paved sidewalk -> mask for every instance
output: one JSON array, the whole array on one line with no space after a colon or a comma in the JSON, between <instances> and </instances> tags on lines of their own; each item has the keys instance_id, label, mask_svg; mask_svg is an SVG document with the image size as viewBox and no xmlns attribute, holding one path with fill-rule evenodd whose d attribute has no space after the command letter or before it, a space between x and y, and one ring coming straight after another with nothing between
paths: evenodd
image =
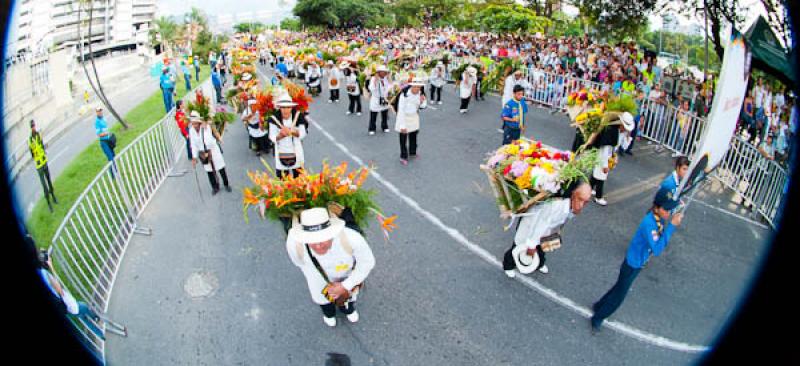
<instances>
[{"instance_id":1,"label":"paved sidewalk","mask_svg":"<svg viewBox=\"0 0 800 366\"><path fill-rule=\"evenodd\" d=\"M129 244L110 303L110 315L129 326L129 338L110 337L105 349L109 364L217 365L222 364L323 365L331 352L348 355L354 365L446 365L595 364L668 365L695 362L700 355L668 350L608 329L591 337L587 319L504 275L502 271L463 246L371 177L366 186L378 189L377 199L387 214L398 214L399 228L387 245L373 222L366 234L378 261L359 303L360 323L350 324L342 317L334 330L323 325L319 308L311 302L302 274L288 261L281 225L259 219L253 212L247 225L242 217L241 188L250 184L245 172L262 167L260 161L247 148L246 132L238 120L227 129L223 150L234 193L221 192L212 198L205 173L198 167L199 184L206 203L201 202L191 165L182 160L178 167L191 169L186 176L168 179L141 217L141 224L153 228L152 237L136 236ZM418 159L400 166L396 132L367 137L368 112L361 117L345 116L346 101L333 105L326 103L327 90L313 102L311 115L332 137L365 162L375 162L380 176L445 224L499 259L513 238L513 232L503 232L492 194L478 166L503 138L496 131L500 106L496 97L473 105L467 116L458 115L458 100L449 86L443 94L445 104L423 112ZM627 301L611 319L653 334L692 344L709 345L731 313L764 254L769 231L703 205L693 204L665 253L651 261L636 282ZM550 275L536 273L527 277L586 308L613 284L631 236L649 206L659 180L671 169L671 159L640 143L633 157L623 157L606 184L609 207L591 206L564 229L564 247L547 256ZM570 147L574 135L563 117L533 108L528 135L559 148ZM318 170L324 158L333 163L351 159L314 126L304 143L308 166ZM695 197L713 207L726 196L707 190Z\"/></svg>"}]
</instances>

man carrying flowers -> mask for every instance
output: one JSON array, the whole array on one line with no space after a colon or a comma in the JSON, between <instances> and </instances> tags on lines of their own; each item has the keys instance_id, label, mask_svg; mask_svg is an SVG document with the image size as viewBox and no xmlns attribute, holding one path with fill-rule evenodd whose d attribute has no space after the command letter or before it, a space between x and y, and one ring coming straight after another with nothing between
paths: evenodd
<instances>
[{"instance_id":1,"label":"man carrying flowers","mask_svg":"<svg viewBox=\"0 0 800 366\"><path fill-rule=\"evenodd\" d=\"M327 209L318 207L302 211L298 220L289 231L286 243L286 249L293 264L300 268L306 280L313 301L322 309L324 323L333 328L336 324L336 309L345 314L348 320L354 324L360 318L355 306L359 290L376 263L371 250L364 237L356 231L346 227L344 221L330 215Z\"/></svg>"},{"instance_id":2,"label":"man carrying flowers","mask_svg":"<svg viewBox=\"0 0 800 366\"><path fill-rule=\"evenodd\" d=\"M576 181L563 191L562 198L556 198L536 205L524 214L518 226L512 246L506 252L503 259L503 268L507 276L511 278L516 277L515 269L526 274L537 270L545 274L549 272L545 262L545 252L560 246L560 231L569 219L580 213L585 205L591 198L591 189L588 183L580 181Z\"/></svg>"},{"instance_id":3,"label":"man carrying flowers","mask_svg":"<svg viewBox=\"0 0 800 366\"><path fill-rule=\"evenodd\" d=\"M513 90L513 97L504 105L501 116L503 123L503 140L502 145L510 144L513 140L518 140L525 128L524 123L524 118L528 111L528 107L524 100L524 95L525 91L524 86L516 85Z\"/></svg>"}]
</instances>

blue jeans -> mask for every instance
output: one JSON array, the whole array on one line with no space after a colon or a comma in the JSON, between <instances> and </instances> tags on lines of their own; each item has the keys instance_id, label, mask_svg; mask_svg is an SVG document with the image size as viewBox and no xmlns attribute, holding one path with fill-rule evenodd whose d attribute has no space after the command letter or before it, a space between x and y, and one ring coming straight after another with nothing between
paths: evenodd
<instances>
[{"instance_id":1,"label":"blue jeans","mask_svg":"<svg viewBox=\"0 0 800 366\"><path fill-rule=\"evenodd\" d=\"M188 160L191 161L192 159L191 148L190 141L189 137L185 137L187 153Z\"/></svg>"},{"instance_id":2,"label":"blue jeans","mask_svg":"<svg viewBox=\"0 0 800 366\"><path fill-rule=\"evenodd\" d=\"M520 138L521 134L521 129L519 128L513 128L508 126L504 126L503 129L504 133L503 134L503 140L502 145L510 144L512 141L517 140Z\"/></svg>"},{"instance_id":3,"label":"blue jeans","mask_svg":"<svg viewBox=\"0 0 800 366\"><path fill-rule=\"evenodd\" d=\"M115 152L114 151L108 143L108 140L104 140L100 139L100 145L103 151L103 152L107 158L107 160L111 161L113 160L115 156Z\"/></svg>"},{"instance_id":4,"label":"blue jeans","mask_svg":"<svg viewBox=\"0 0 800 366\"><path fill-rule=\"evenodd\" d=\"M190 89L191 90L190 74L184 74L185 85L186 87L187 93Z\"/></svg>"},{"instance_id":5,"label":"blue jeans","mask_svg":"<svg viewBox=\"0 0 800 366\"><path fill-rule=\"evenodd\" d=\"M641 270L641 268L634 268L627 264L625 259L621 266L619 276L617 281L611 289L597 302L593 306L594 313L591 319L592 326L596 328L600 326L604 320L617 310L624 300L633 282Z\"/></svg>"},{"instance_id":6,"label":"blue jeans","mask_svg":"<svg viewBox=\"0 0 800 366\"><path fill-rule=\"evenodd\" d=\"M171 110L174 105L173 100L173 96L174 88L168 88L166 89L162 89L162 92L163 100L166 112L167 114Z\"/></svg>"},{"instance_id":7,"label":"blue jeans","mask_svg":"<svg viewBox=\"0 0 800 366\"><path fill-rule=\"evenodd\" d=\"M199 76L200 68L198 67L196 67L195 70L196 81L199 82Z\"/></svg>"},{"instance_id":8,"label":"blue jeans","mask_svg":"<svg viewBox=\"0 0 800 366\"><path fill-rule=\"evenodd\" d=\"M83 322L83 324L99 338L105 341L105 337L102 331L97 327L93 321L94 319L98 318L97 314L84 302L78 302L79 311L74 316Z\"/></svg>"}]
</instances>

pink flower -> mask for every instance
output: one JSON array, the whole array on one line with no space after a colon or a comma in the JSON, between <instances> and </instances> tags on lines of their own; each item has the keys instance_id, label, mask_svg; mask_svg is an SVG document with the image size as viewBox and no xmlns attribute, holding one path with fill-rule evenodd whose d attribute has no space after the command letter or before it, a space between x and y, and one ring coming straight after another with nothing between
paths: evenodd
<instances>
[{"instance_id":1,"label":"pink flower","mask_svg":"<svg viewBox=\"0 0 800 366\"><path fill-rule=\"evenodd\" d=\"M498 164L506 158L506 154L496 154L490 158L488 162L488 165L493 168L497 166L497 164Z\"/></svg>"},{"instance_id":2,"label":"pink flower","mask_svg":"<svg viewBox=\"0 0 800 366\"><path fill-rule=\"evenodd\" d=\"M515 177L519 177L523 175L527 169L529 165L529 164L523 161L516 161L512 163L511 168L511 174Z\"/></svg>"}]
</instances>

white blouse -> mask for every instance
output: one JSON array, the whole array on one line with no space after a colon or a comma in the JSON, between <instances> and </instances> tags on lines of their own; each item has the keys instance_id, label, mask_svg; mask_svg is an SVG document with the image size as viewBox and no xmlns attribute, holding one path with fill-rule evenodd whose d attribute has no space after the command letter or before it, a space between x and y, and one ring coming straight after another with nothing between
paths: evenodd
<instances>
[{"instance_id":1,"label":"white blouse","mask_svg":"<svg viewBox=\"0 0 800 366\"><path fill-rule=\"evenodd\" d=\"M277 141L277 137L280 132L280 128L276 126L274 120L269 125L269 138L274 143L276 152L275 157L275 168L279 170L288 170L302 167L304 163L304 152L302 142L307 133L305 125L297 126L294 127L299 131L299 137L291 136L285 137ZM279 156L281 153L288 154L294 153L296 156L296 163L292 166L284 166L280 161ZM281 122L282 125L288 127L292 125L293 120L289 119L283 119Z\"/></svg>"}]
</instances>

